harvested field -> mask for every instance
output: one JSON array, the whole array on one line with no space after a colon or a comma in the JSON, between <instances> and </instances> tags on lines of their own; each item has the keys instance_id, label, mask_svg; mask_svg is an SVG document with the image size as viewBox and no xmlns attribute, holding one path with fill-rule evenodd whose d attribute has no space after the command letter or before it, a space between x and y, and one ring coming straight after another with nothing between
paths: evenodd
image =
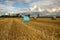
<instances>
[{"instance_id":1,"label":"harvested field","mask_svg":"<svg viewBox=\"0 0 60 40\"><path fill-rule=\"evenodd\" d=\"M35 18L37 19L30 18L30 22L26 23L24 23L22 18L0 18L0 40L60 40L60 18L56 18L56 20L51 20L51 18Z\"/></svg>"}]
</instances>

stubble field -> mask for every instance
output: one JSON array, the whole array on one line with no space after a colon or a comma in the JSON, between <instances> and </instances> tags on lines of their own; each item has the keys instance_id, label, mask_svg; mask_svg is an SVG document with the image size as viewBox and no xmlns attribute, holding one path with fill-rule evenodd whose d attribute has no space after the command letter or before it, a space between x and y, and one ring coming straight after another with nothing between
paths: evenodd
<instances>
[{"instance_id":1,"label":"stubble field","mask_svg":"<svg viewBox=\"0 0 60 40\"><path fill-rule=\"evenodd\" d=\"M35 18L37 19L30 18L30 22L26 23L24 23L22 18L0 18L0 40L60 40L60 18L56 18L56 20L51 20L51 18Z\"/></svg>"}]
</instances>

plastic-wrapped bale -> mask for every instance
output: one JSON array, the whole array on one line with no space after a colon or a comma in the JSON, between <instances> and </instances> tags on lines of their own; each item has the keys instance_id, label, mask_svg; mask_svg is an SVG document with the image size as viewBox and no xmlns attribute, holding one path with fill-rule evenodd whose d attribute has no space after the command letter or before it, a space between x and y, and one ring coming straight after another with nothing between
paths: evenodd
<instances>
[{"instance_id":1,"label":"plastic-wrapped bale","mask_svg":"<svg viewBox=\"0 0 60 40\"><path fill-rule=\"evenodd\" d=\"M27 16L23 16L23 22L27 23L28 21L29 23L29 17Z\"/></svg>"}]
</instances>

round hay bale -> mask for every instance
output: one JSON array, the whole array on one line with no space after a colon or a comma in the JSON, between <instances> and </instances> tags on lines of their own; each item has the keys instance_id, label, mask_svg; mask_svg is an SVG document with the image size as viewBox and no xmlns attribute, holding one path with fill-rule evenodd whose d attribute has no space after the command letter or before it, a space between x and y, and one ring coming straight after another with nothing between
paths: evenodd
<instances>
[{"instance_id":1,"label":"round hay bale","mask_svg":"<svg viewBox=\"0 0 60 40\"><path fill-rule=\"evenodd\" d=\"M24 18L23 17L23 22L27 23L27 22L31 21L30 20L28 16L23 16Z\"/></svg>"},{"instance_id":2,"label":"round hay bale","mask_svg":"<svg viewBox=\"0 0 60 40\"><path fill-rule=\"evenodd\" d=\"M35 21L37 17L33 17L33 18Z\"/></svg>"},{"instance_id":3,"label":"round hay bale","mask_svg":"<svg viewBox=\"0 0 60 40\"><path fill-rule=\"evenodd\" d=\"M54 16L53 15L52 20L56 20L56 16Z\"/></svg>"}]
</instances>

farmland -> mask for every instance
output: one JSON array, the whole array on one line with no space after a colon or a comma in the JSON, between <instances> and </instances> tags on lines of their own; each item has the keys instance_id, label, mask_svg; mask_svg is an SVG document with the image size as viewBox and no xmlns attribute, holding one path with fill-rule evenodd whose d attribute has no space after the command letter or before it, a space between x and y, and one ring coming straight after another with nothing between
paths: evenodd
<instances>
[{"instance_id":1,"label":"farmland","mask_svg":"<svg viewBox=\"0 0 60 40\"><path fill-rule=\"evenodd\" d=\"M35 18L37 19L30 18L30 22L26 23L24 23L22 18L0 18L0 40L60 40L60 18L56 18L56 20L52 20L51 18Z\"/></svg>"}]
</instances>

